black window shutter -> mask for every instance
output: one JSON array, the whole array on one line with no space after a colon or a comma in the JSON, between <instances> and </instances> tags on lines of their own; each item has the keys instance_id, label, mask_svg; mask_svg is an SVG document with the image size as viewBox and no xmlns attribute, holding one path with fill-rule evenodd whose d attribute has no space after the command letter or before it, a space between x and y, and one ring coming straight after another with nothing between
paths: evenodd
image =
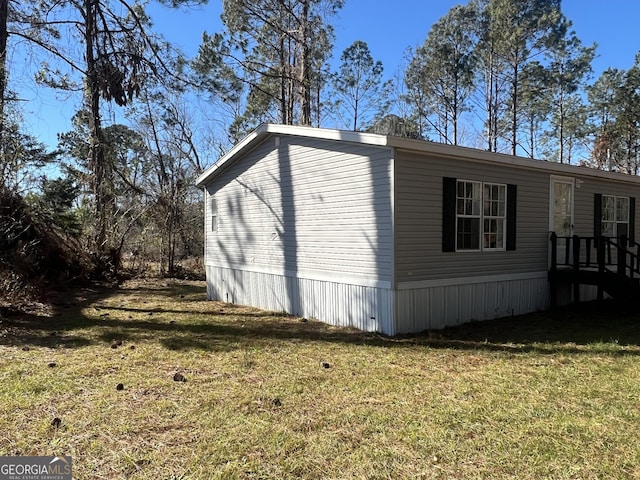
<instances>
[{"instance_id":1,"label":"black window shutter","mask_svg":"<svg viewBox=\"0 0 640 480\"><path fill-rule=\"evenodd\" d=\"M457 183L456 178L448 177L443 177L443 181L442 232L442 252L455 252L456 248L456 191Z\"/></svg>"},{"instance_id":2,"label":"black window shutter","mask_svg":"<svg viewBox=\"0 0 640 480\"><path fill-rule=\"evenodd\" d=\"M511 184L507 184L507 215L506 222L507 220L506 233L506 250L516 250L516 224L517 202L517 185Z\"/></svg>"},{"instance_id":3,"label":"black window shutter","mask_svg":"<svg viewBox=\"0 0 640 480\"><path fill-rule=\"evenodd\" d=\"M602 235L602 194L596 193L594 196L594 231L593 233L595 237Z\"/></svg>"},{"instance_id":4,"label":"black window shutter","mask_svg":"<svg viewBox=\"0 0 640 480\"><path fill-rule=\"evenodd\" d=\"M630 197L629 202L629 219L628 236L630 241L635 243L635 197Z\"/></svg>"}]
</instances>

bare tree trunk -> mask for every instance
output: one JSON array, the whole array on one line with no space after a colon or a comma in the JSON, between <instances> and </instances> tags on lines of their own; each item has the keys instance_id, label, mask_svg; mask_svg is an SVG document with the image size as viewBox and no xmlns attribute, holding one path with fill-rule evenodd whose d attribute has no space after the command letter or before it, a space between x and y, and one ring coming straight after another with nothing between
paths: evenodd
<instances>
[{"instance_id":1,"label":"bare tree trunk","mask_svg":"<svg viewBox=\"0 0 640 480\"><path fill-rule=\"evenodd\" d=\"M493 69L493 61L491 56L487 67L485 92L487 111L487 150L492 152L493 146L493 141L492 143L493 133L493 88L494 84Z\"/></svg>"},{"instance_id":2,"label":"bare tree trunk","mask_svg":"<svg viewBox=\"0 0 640 480\"><path fill-rule=\"evenodd\" d=\"M559 148L559 163L564 163L564 116L563 99L561 99L559 107L559 120L560 120L558 136Z\"/></svg>"},{"instance_id":3,"label":"bare tree trunk","mask_svg":"<svg viewBox=\"0 0 640 480\"><path fill-rule=\"evenodd\" d=\"M491 126L492 130L490 138L491 139L492 147L489 149L497 153L498 147L498 109L499 111L498 102L498 84L495 78L493 79L492 106L491 105L492 113L492 121Z\"/></svg>"},{"instance_id":4,"label":"bare tree trunk","mask_svg":"<svg viewBox=\"0 0 640 480\"><path fill-rule=\"evenodd\" d=\"M109 232L109 228L112 218L110 214L111 200L110 202L109 176L105 159L100 108L99 74L97 62L94 53L94 47L97 35L98 0L85 0L84 4L85 24L85 51L87 72L86 77L85 94L89 115L89 164L92 175L92 188L94 196L94 207L96 226L94 241L95 252L101 259L99 267L103 269L112 268L107 264L101 262L118 261L112 257L114 250Z\"/></svg>"},{"instance_id":5,"label":"bare tree trunk","mask_svg":"<svg viewBox=\"0 0 640 480\"><path fill-rule=\"evenodd\" d=\"M531 114L531 118L529 128L530 154L530 158L534 159L535 155L535 135L534 120L534 116L535 115Z\"/></svg>"},{"instance_id":6,"label":"bare tree trunk","mask_svg":"<svg viewBox=\"0 0 640 480\"><path fill-rule=\"evenodd\" d=\"M514 157L516 155L517 145L517 131L518 123L517 119L518 105L518 76L519 70L517 60L514 65L513 72L512 95L512 116L511 123L512 121L511 130L511 145L512 149L511 153Z\"/></svg>"},{"instance_id":7,"label":"bare tree trunk","mask_svg":"<svg viewBox=\"0 0 640 480\"><path fill-rule=\"evenodd\" d=\"M285 35L283 32L280 37L280 67L281 71L280 86L280 100L281 122L283 124L288 124L288 119L287 114L288 110L287 103L287 90L286 85L288 74L287 64L287 60L285 57Z\"/></svg>"},{"instance_id":8,"label":"bare tree trunk","mask_svg":"<svg viewBox=\"0 0 640 480\"><path fill-rule=\"evenodd\" d=\"M458 82L458 78L456 77L454 88L453 100L452 117L451 119L453 131L453 145L458 145L458 107L459 109L458 100L458 88L459 90Z\"/></svg>"},{"instance_id":9,"label":"bare tree trunk","mask_svg":"<svg viewBox=\"0 0 640 480\"><path fill-rule=\"evenodd\" d=\"M4 129L5 103L7 79L6 68L7 57L6 52L8 36L7 24L8 18L8 0L0 0L0 154L4 149L3 137Z\"/></svg>"},{"instance_id":10,"label":"bare tree trunk","mask_svg":"<svg viewBox=\"0 0 640 480\"><path fill-rule=\"evenodd\" d=\"M301 19L300 34L300 49L301 55L300 62L299 91L301 114L300 123L303 125L311 125L311 81L310 76L311 72L310 63L310 48L309 29L309 6L310 0L303 0L303 10Z\"/></svg>"}]
</instances>

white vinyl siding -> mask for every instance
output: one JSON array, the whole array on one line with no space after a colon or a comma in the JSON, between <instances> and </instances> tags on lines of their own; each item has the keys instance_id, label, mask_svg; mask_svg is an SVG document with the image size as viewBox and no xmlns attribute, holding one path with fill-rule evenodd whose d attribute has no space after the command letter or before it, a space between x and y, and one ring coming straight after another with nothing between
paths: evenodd
<instances>
[{"instance_id":1,"label":"white vinyl siding","mask_svg":"<svg viewBox=\"0 0 640 480\"><path fill-rule=\"evenodd\" d=\"M546 271L548 250L549 172L520 169L502 165L496 165L396 150L395 161L395 204L396 220L395 227L396 273L398 283L440 279L472 277L491 274L499 275ZM476 251L442 252L443 232L443 177L469 179L487 184L517 185L517 210L516 221L517 245L515 250L503 249L489 255Z\"/></svg>"},{"instance_id":2,"label":"white vinyl siding","mask_svg":"<svg viewBox=\"0 0 640 480\"><path fill-rule=\"evenodd\" d=\"M207 237L205 261L207 265L310 278L335 279L349 283L376 284L383 282L390 284L392 277L391 158L391 149L358 144L338 143L323 140L280 136L278 146L273 137L268 138L220 174L206 189L217 199L218 233Z\"/></svg>"}]
</instances>

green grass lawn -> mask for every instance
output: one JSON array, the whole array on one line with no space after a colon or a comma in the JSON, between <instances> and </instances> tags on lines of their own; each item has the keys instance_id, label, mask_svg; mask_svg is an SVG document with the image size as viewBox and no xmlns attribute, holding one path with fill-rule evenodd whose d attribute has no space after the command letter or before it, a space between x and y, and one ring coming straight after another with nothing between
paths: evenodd
<instances>
[{"instance_id":1,"label":"green grass lawn","mask_svg":"<svg viewBox=\"0 0 640 480\"><path fill-rule=\"evenodd\" d=\"M640 316L590 307L481 323L422 335L392 339L257 310L206 301L203 282L154 281L125 284L121 289L64 299L48 315L12 316L0 323L0 455L72 455L75 479L395 479L399 478L486 479L625 479L640 478ZM51 425L54 418L62 420L58 427ZM187 381L173 380L177 372Z\"/></svg>"}]
</instances>

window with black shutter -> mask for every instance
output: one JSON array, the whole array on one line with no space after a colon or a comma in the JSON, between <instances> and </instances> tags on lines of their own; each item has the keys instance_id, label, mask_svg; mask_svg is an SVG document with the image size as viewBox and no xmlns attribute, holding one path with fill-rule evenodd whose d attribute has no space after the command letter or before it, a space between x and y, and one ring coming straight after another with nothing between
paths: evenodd
<instances>
[{"instance_id":1,"label":"window with black shutter","mask_svg":"<svg viewBox=\"0 0 640 480\"><path fill-rule=\"evenodd\" d=\"M595 194L594 199L594 235L600 235L608 237L619 237L624 236L634 241L635 231L635 198L621 196L601 194Z\"/></svg>"},{"instance_id":2,"label":"window with black shutter","mask_svg":"<svg viewBox=\"0 0 640 480\"><path fill-rule=\"evenodd\" d=\"M516 213L517 189L516 185L455 179L450 177L443 177L443 243L442 248L444 252L463 251L490 251L515 250L516 242Z\"/></svg>"}]
</instances>

